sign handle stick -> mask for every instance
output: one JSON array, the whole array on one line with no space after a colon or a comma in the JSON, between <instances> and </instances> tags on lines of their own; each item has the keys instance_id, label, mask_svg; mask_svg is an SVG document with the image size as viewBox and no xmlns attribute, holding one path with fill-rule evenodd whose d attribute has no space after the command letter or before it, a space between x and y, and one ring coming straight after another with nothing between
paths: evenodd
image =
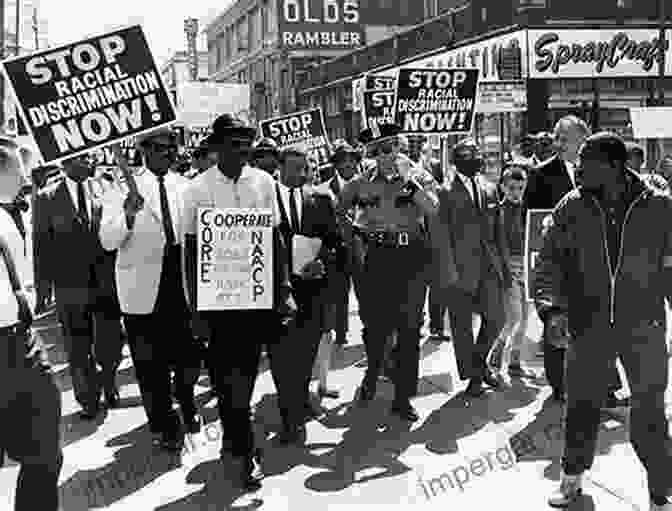
<instances>
[{"instance_id":1,"label":"sign handle stick","mask_svg":"<svg viewBox=\"0 0 672 511\"><path fill-rule=\"evenodd\" d=\"M128 164L128 162L122 152L120 144L114 144L112 147L112 151L129 188L130 194L140 196L133 172Z\"/></svg>"}]
</instances>

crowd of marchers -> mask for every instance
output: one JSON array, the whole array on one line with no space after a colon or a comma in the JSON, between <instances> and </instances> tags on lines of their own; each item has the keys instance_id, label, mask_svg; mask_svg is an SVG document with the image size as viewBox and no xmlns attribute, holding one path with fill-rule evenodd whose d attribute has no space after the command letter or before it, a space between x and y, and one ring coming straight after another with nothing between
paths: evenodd
<instances>
[{"instance_id":1,"label":"crowd of marchers","mask_svg":"<svg viewBox=\"0 0 672 511\"><path fill-rule=\"evenodd\" d=\"M328 378L332 360L349 341L351 289L357 301L367 366L354 400L361 407L375 399L380 379L389 379L395 388L390 412L404 422L419 420L412 402L418 390L421 335L427 296L429 301L431 342L452 342L465 399L475 399L506 386L508 379L532 377L524 358L528 317L535 312L543 322L543 368L554 399L566 412L561 483L549 504L567 508L581 493L582 474L593 464L601 408L631 407L630 435L636 453L646 469L652 510L670 510L672 452L664 406L668 375L665 304L672 291L672 221L672 208L665 160L653 174L642 174L643 150L606 131L592 134L584 121L571 115L558 121L553 132L523 136L518 153L505 161L496 179L486 176L478 142L468 137L451 146L449 166L435 158L433 146L425 143L417 160L409 153L408 140L394 124L361 131L356 144L333 141L330 165L317 170L309 153L299 146L280 148L270 139L257 139L257 131L229 114L222 114L185 165L174 130L163 128L135 137L144 164L142 168L101 169L89 154L66 158L60 167L27 169L16 144L8 136L0 140L0 347L0 410L5 418L0 425L0 451L21 463L15 510L58 510L58 480L63 458L60 439L61 403L43 348L31 330L34 317L56 304L81 421L95 420L103 408L120 406L116 380L124 343L128 344L150 432L147 440L160 449L181 452L186 436L205 427L193 391L202 369L207 371L221 421L221 463L233 481L248 491L261 487L264 454L255 444L250 403L263 352L269 359L282 426L277 447L304 443L306 422L321 416L320 400L340 397ZM273 306L266 310L198 310L198 209L206 207L273 211ZM553 210L539 258L531 303L525 293L525 221L529 209ZM320 239L318 255L301 267L294 264L298 237ZM33 240L35 304L29 300L24 274L27 236ZM619 359L629 381L630 399L620 399ZM473 315L481 316L479 330L473 331ZM23 212L30 207L32 221L25 225Z\"/></svg>"}]
</instances>

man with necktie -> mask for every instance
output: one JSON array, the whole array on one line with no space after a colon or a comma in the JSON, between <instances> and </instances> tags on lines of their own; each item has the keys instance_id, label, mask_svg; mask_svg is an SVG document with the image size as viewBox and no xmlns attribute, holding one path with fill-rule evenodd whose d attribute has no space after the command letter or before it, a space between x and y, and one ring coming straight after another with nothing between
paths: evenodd
<instances>
[{"instance_id":1,"label":"man with necktie","mask_svg":"<svg viewBox=\"0 0 672 511\"><path fill-rule=\"evenodd\" d=\"M486 359L505 322L504 290L510 286L511 280L506 263L506 249L496 228L498 224L488 217L497 203L496 190L478 175L483 165L478 146L473 139L464 139L453 148L453 162L456 168L451 180L439 192L439 212L432 233L435 256L442 263L438 269L440 275L435 282L445 294L454 342L458 369L461 379L470 381L464 394L468 397L478 397L484 394L483 383L492 388L498 388L500 383L486 366ZM478 334L474 335L472 319L474 314L480 314L482 320Z\"/></svg>"},{"instance_id":2,"label":"man with necktie","mask_svg":"<svg viewBox=\"0 0 672 511\"><path fill-rule=\"evenodd\" d=\"M136 137L136 143L143 156L145 167L134 177L135 187L130 182L128 195L109 193L104 204L100 238L106 250L118 250L116 269L117 288L135 371L151 432L156 436L153 442L168 450L178 451L182 448L184 432L193 433L200 431L200 423L194 399L194 386L199 375L201 363L199 347L192 335L184 285L181 255L181 221L183 210L183 190L189 180L170 170L177 153L176 137L172 131L164 128ZM171 372L175 369L175 393L181 409L184 426L183 430L178 414L173 410L171 394Z\"/></svg>"},{"instance_id":3,"label":"man with necktie","mask_svg":"<svg viewBox=\"0 0 672 511\"><path fill-rule=\"evenodd\" d=\"M304 425L305 419L316 415L310 403L309 387L313 372L313 367L317 357L319 371L318 394L320 398L338 398L338 392L327 387L327 375L331 358L333 327L333 303L329 280L336 271L336 254L340 251L341 245L333 203L328 195L306 186L310 170L305 151L299 148L287 148L280 153L280 178L276 188L280 223L279 227L289 251L292 290L298 309L294 328L289 331L278 355L283 360L273 361L277 352L271 351L271 362L286 367L276 375L281 378L287 376L292 384L283 385L289 392L286 396L279 395L284 428L280 440L284 443L301 441L305 432ZM320 240L321 245L316 257L302 268L293 265L293 248L296 235Z\"/></svg>"},{"instance_id":4,"label":"man with necktie","mask_svg":"<svg viewBox=\"0 0 672 511\"><path fill-rule=\"evenodd\" d=\"M35 227L35 279L38 292L37 303L42 304L48 298L39 294L54 285L58 312L62 323L66 351L68 356L75 397L82 408L81 417L86 420L93 420L98 413L101 389L109 407L118 406L119 397L115 382L116 371L122 359L122 336L119 311L114 281L114 254L105 250L98 239L97 232L100 222L101 204L93 197L91 183L93 169L89 156L85 155L63 160L64 179L47 187L39 193L36 206ZM98 374L96 363L102 367L102 373Z\"/></svg>"}]
</instances>

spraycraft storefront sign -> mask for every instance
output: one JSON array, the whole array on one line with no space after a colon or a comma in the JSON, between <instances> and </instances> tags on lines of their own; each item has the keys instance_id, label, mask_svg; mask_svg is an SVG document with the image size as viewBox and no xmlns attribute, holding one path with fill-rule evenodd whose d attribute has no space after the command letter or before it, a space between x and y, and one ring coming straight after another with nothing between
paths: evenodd
<instances>
[{"instance_id":1,"label":"spraycraft storefront sign","mask_svg":"<svg viewBox=\"0 0 672 511\"><path fill-rule=\"evenodd\" d=\"M657 76L659 72L658 61L661 52L666 51L666 74L672 73L672 55L670 51L670 34L667 30L666 41L659 41L659 33L657 29L621 29L616 28L599 30L579 29L566 29L528 30L529 46L529 78L538 78L635 77Z\"/></svg>"},{"instance_id":2,"label":"spraycraft storefront sign","mask_svg":"<svg viewBox=\"0 0 672 511\"><path fill-rule=\"evenodd\" d=\"M277 0L277 14L279 29L280 47L293 50L312 49L352 49L362 47L365 43L365 31L364 26L361 22L359 0Z\"/></svg>"}]
</instances>

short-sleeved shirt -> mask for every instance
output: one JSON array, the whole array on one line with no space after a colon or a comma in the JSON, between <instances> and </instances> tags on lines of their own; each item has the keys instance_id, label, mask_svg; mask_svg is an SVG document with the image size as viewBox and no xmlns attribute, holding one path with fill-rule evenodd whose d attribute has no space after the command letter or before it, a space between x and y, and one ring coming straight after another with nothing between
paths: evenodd
<instances>
[{"instance_id":1,"label":"short-sleeved shirt","mask_svg":"<svg viewBox=\"0 0 672 511\"><path fill-rule=\"evenodd\" d=\"M424 223L424 213L421 208L411 201L401 204L397 202L398 197L404 195L403 189L405 185L404 179L399 174L389 177L385 177L374 168L371 176L361 175L352 180L344 187L341 197L340 208L348 209L354 205L355 209L355 219L353 225L358 228L365 230L385 229L390 230L407 230L411 232L418 232ZM412 171L413 176L424 190L434 192L438 189L438 185L431 175L426 171L415 167Z\"/></svg>"},{"instance_id":2,"label":"short-sleeved shirt","mask_svg":"<svg viewBox=\"0 0 672 511\"><path fill-rule=\"evenodd\" d=\"M247 164L236 182L223 174L216 165L212 167L192 180L187 187L184 194L184 234L193 235L197 234L197 209L209 207L222 208L272 209L274 217L274 225L278 224L279 217L277 203L275 196L275 181L267 172Z\"/></svg>"}]
</instances>

